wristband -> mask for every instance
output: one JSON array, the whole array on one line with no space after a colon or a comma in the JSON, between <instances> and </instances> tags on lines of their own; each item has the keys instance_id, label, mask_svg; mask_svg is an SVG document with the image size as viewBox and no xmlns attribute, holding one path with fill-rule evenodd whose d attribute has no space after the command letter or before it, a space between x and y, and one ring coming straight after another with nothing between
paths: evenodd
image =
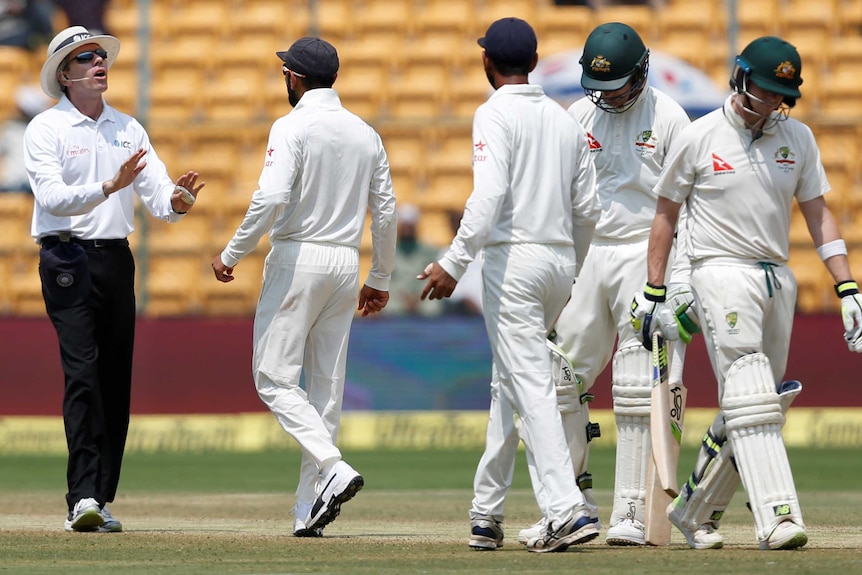
<instances>
[{"instance_id":1,"label":"wristband","mask_svg":"<svg viewBox=\"0 0 862 575\"><path fill-rule=\"evenodd\" d=\"M647 282L644 291L644 297L649 301L660 303L666 301L666 286L664 285L655 286Z\"/></svg>"},{"instance_id":2,"label":"wristband","mask_svg":"<svg viewBox=\"0 0 862 575\"><path fill-rule=\"evenodd\" d=\"M859 293L858 285L855 281L851 280L840 282L840 283L834 286L837 294L839 298L843 298L847 296L851 296Z\"/></svg>"},{"instance_id":3,"label":"wristband","mask_svg":"<svg viewBox=\"0 0 862 575\"><path fill-rule=\"evenodd\" d=\"M171 210L176 214L180 215L184 215L187 214L187 211L178 211L173 208L173 206L171 206Z\"/></svg>"},{"instance_id":4,"label":"wristband","mask_svg":"<svg viewBox=\"0 0 862 575\"><path fill-rule=\"evenodd\" d=\"M823 244L815 249L822 261L826 261L829 258L838 255L847 255L848 253L844 239L838 239Z\"/></svg>"}]
</instances>

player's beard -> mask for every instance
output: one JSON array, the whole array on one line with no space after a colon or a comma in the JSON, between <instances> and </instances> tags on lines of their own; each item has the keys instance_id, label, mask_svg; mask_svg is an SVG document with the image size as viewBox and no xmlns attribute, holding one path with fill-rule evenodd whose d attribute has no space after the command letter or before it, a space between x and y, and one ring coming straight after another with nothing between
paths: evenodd
<instances>
[{"instance_id":1,"label":"player's beard","mask_svg":"<svg viewBox=\"0 0 862 575\"><path fill-rule=\"evenodd\" d=\"M485 70L487 79L494 90L495 90L499 87L495 84L493 70L490 70L486 68Z\"/></svg>"},{"instance_id":2,"label":"player's beard","mask_svg":"<svg viewBox=\"0 0 862 575\"><path fill-rule=\"evenodd\" d=\"M295 90L292 89L289 82L287 82L287 89L289 102L292 107L294 107L298 104L299 100L296 94Z\"/></svg>"}]
</instances>

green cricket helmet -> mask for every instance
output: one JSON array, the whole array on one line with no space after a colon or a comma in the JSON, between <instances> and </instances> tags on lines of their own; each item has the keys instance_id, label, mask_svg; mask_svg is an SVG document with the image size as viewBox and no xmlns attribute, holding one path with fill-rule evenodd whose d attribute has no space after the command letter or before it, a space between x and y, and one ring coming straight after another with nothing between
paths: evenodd
<instances>
[{"instance_id":1,"label":"green cricket helmet","mask_svg":"<svg viewBox=\"0 0 862 575\"><path fill-rule=\"evenodd\" d=\"M630 26L617 22L610 22L599 26L592 31L586 41L580 61L582 69L581 84L587 96L599 107L610 112L622 112L629 109L646 83L649 64L649 52L637 32ZM632 96L623 106L611 107L602 100L601 93L618 90L631 81L632 88L628 93Z\"/></svg>"},{"instance_id":2,"label":"green cricket helmet","mask_svg":"<svg viewBox=\"0 0 862 575\"><path fill-rule=\"evenodd\" d=\"M800 56L795 46L777 37L768 36L758 38L748 44L738 57L730 81L731 88L738 93L744 93L747 89L748 82L752 81L764 90L784 96L784 103L789 107L794 107L797 98L802 97L799 87L803 82L801 75L802 64Z\"/></svg>"}]
</instances>

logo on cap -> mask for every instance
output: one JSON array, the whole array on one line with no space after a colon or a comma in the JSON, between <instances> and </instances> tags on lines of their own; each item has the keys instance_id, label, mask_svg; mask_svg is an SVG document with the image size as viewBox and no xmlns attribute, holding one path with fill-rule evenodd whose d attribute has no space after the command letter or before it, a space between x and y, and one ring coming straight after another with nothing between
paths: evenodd
<instances>
[{"instance_id":1,"label":"logo on cap","mask_svg":"<svg viewBox=\"0 0 862 575\"><path fill-rule=\"evenodd\" d=\"M74 277L69 272L64 272L57 275L56 280L57 284L61 287L66 288L71 287L74 283Z\"/></svg>"},{"instance_id":2,"label":"logo on cap","mask_svg":"<svg viewBox=\"0 0 862 575\"><path fill-rule=\"evenodd\" d=\"M785 61L778 65L778 67L774 71L777 78L782 78L791 80L795 78L796 70L790 61Z\"/></svg>"},{"instance_id":3,"label":"logo on cap","mask_svg":"<svg viewBox=\"0 0 862 575\"><path fill-rule=\"evenodd\" d=\"M590 65L592 70L596 72L606 73L611 71L611 62L601 55L597 55L592 61Z\"/></svg>"}]
</instances>

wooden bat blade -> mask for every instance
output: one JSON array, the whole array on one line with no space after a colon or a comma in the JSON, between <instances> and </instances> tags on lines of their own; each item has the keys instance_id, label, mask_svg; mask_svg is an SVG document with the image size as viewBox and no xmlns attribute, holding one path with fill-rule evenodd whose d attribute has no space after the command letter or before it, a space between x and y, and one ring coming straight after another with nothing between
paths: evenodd
<instances>
[{"instance_id":1,"label":"wooden bat blade","mask_svg":"<svg viewBox=\"0 0 862 575\"><path fill-rule=\"evenodd\" d=\"M676 494L676 477L679 448L679 443L675 436L673 423L671 419L671 396L669 386L668 362L667 347L662 336L657 333L652 337L652 349L653 365L650 413L650 425L652 452L658 477L658 485L669 494Z\"/></svg>"},{"instance_id":2,"label":"wooden bat blade","mask_svg":"<svg viewBox=\"0 0 862 575\"><path fill-rule=\"evenodd\" d=\"M659 484L657 469L653 458L651 457L647 477L644 524L645 544L656 546L670 545L672 526L667 515L666 510L672 499Z\"/></svg>"}]
</instances>

